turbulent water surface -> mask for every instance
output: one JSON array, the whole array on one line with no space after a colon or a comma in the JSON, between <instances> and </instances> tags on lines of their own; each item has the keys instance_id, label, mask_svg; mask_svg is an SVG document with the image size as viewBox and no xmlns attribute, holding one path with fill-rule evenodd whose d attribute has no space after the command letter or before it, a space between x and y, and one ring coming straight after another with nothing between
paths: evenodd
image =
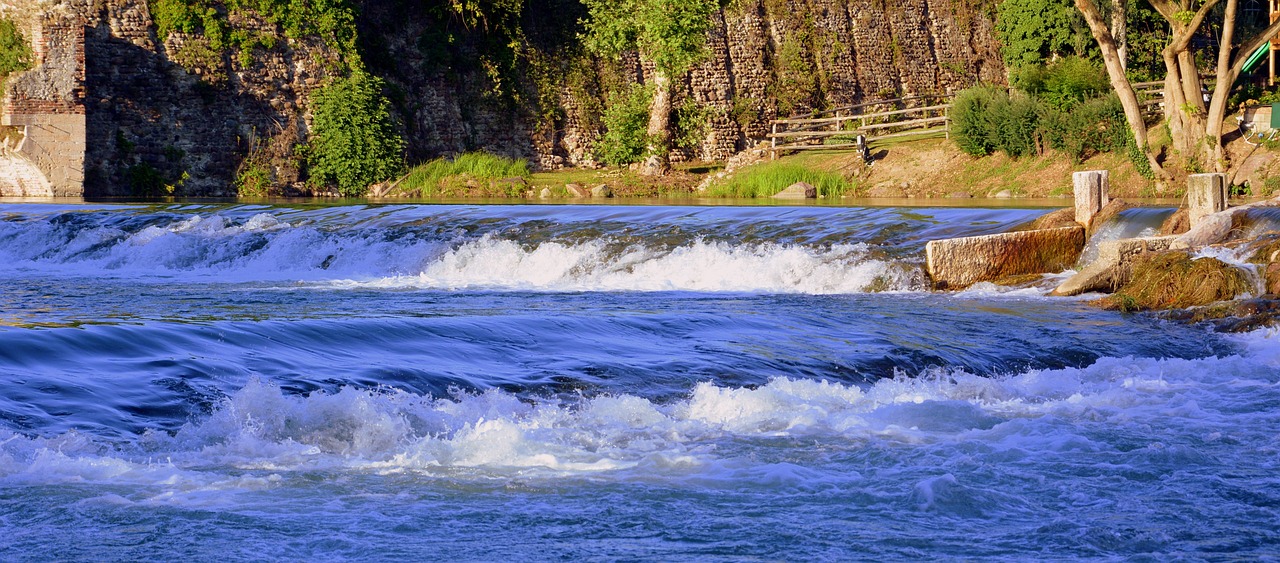
<instances>
[{"instance_id":1,"label":"turbulent water surface","mask_svg":"<svg viewBox=\"0 0 1280 563\"><path fill-rule=\"evenodd\" d=\"M920 268L926 239L997 232L1039 216L1044 210L728 207L468 206L300 207L189 205L148 206L0 204L0 560L640 559L1252 559L1280 557L1280 337L1266 333L1226 336L1195 327L1093 309L1082 300L1045 298L1043 289L980 287L952 294L929 294Z\"/></svg>"}]
</instances>

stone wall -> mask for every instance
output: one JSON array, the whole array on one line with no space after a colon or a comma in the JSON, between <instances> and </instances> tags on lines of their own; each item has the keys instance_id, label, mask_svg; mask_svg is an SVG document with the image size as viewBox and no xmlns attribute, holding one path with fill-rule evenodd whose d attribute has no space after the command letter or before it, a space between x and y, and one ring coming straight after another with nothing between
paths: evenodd
<instances>
[{"instance_id":1,"label":"stone wall","mask_svg":"<svg viewBox=\"0 0 1280 563\"><path fill-rule=\"evenodd\" d=\"M86 72L88 152L85 186L87 195L104 196L133 195L235 195L234 179L240 166L251 153L268 148L275 137L297 138L305 134L306 94L328 76L323 67L336 56L321 43L281 39L274 49L257 48L248 64L230 52L214 53L201 44L202 37L173 32L162 42L157 35L145 0L70 0L86 22ZM288 186L298 180L298 171L283 157L274 170L278 182ZM278 31L261 21L232 21L236 29L264 29L273 35Z\"/></svg>"},{"instance_id":2,"label":"stone wall","mask_svg":"<svg viewBox=\"0 0 1280 563\"><path fill-rule=\"evenodd\" d=\"M0 172L0 195L80 197L83 193L85 149L84 62L84 28L78 15L63 9L55 9L17 18L33 49L33 68L12 77L6 86L0 114L0 125L15 129L0 149L6 171Z\"/></svg>"}]
</instances>

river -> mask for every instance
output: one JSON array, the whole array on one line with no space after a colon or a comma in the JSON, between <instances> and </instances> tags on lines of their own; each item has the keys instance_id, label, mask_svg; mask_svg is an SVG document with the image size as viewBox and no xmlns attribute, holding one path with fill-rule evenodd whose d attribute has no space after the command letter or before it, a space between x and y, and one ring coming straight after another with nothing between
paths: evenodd
<instances>
[{"instance_id":1,"label":"river","mask_svg":"<svg viewBox=\"0 0 1280 563\"><path fill-rule=\"evenodd\" d=\"M1238 335L1092 308L1085 298L1048 298L1041 287L1012 289L983 284L959 293L930 293L922 273L923 245L929 239L999 232L1043 214L1045 209L793 207L111 204L10 203L0 207L0 560L604 560L1266 559L1280 554L1280 336L1267 331Z\"/></svg>"}]
</instances>

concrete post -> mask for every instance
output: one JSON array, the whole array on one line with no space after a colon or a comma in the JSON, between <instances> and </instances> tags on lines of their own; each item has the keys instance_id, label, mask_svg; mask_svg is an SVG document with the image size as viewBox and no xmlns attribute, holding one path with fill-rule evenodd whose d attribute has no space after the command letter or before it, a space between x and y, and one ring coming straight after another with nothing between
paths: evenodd
<instances>
[{"instance_id":1,"label":"concrete post","mask_svg":"<svg viewBox=\"0 0 1280 563\"><path fill-rule=\"evenodd\" d=\"M1108 189L1109 185L1108 171L1103 170L1087 171L1075 172L1073 176L1075 211L1075 221L1087 229L1094 216L1105 206L1109 203Z\"/></svg>"},{"instance_id":2,"label":"concrete post","mask_svg":"<svg viewBox=\"0 0 1280 563\"><path fill-rule=\"evenodd\" d=\"M1188 177L1188 214L1191 227L1195 227L1203 217L1227 209L1227 197L1226 174L1220 173L1207 173L1205 174L1193 174Z\"/></svg>"}]
</instances>

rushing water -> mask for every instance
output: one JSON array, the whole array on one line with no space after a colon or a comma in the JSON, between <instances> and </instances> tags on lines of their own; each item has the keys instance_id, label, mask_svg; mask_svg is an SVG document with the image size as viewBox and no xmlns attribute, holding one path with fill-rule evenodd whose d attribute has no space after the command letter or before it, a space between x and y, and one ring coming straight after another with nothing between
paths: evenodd
<instances>
[{"instance_id":1,"label":"rushing water","mask_svg":"<svg viewBox=\"0 0 1280 563\"><path fill-rule=\"evenodd\" d=\"M996 232L1034 218L1042 210L546 206L71 206L14 204L0 209L0 560L682 559L1261 559L1280 555L1280 337L1266 333L1224 336L1196 327L1096 310L1082 300L1044 298L1045 289L980 287L949 295L926 292L920 262L927 239Z\"/></svg>"}]
</instances>

